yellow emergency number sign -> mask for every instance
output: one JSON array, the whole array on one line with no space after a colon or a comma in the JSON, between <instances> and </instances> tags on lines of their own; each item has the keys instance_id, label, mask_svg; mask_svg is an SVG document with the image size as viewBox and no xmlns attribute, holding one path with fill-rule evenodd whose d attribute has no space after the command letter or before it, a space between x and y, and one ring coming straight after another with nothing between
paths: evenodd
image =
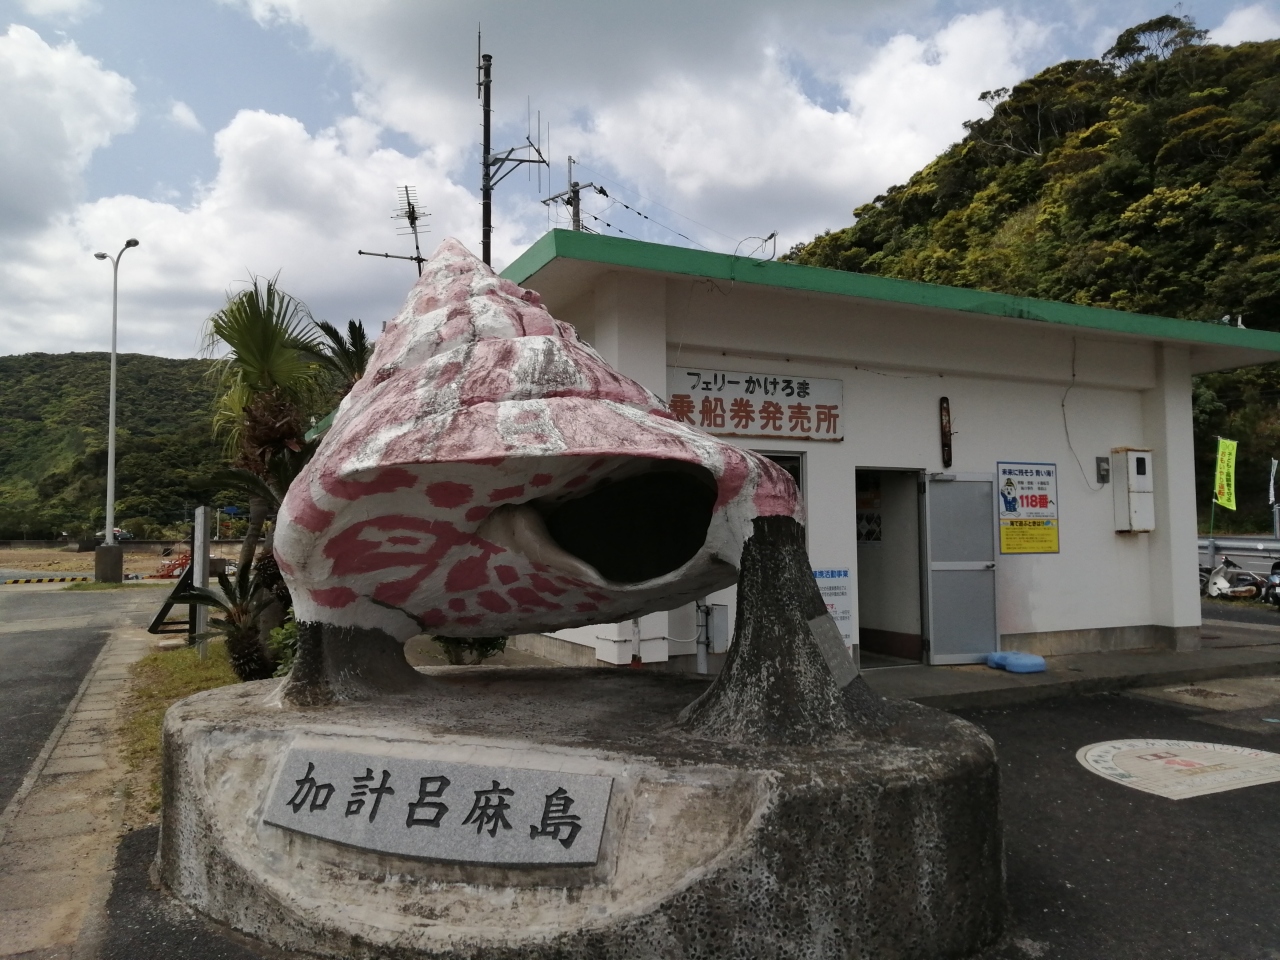
<instances>
[{"instance_id":1,"label":"yellow emergency number sign","mask_svg":"<svg viewBox=\"0 0 1280 960\"><path fill-rule=\"evenodd\" d=\"M1059 553L1059 527L1056 464L1031 462L998 462L997 467L997 484L1000 546L1001 554Z\"/></svg>"}]
</instances>

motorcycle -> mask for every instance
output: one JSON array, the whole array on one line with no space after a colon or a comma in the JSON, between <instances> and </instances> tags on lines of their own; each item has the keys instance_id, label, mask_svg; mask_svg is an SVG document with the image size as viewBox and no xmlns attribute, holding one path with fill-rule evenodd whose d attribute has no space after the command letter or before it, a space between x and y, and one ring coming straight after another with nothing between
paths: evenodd
<instances>
[{"instance_id":1,"label":"motorcycle","mask_svg":"<svg viewBox=\"0 0 1280 960\"><path fill-rule=\"evenodd\" d=\"M1262 599L1266 602L1270 603L1280 609L1280 559L1272 564L1271 570L1262 594Z\"/></svg>"},{"instance_id":2,"label":"motorcycle","mask_svg":"<svg viewBox=\"0 0 1280 960\"><path fill-rule=\"evenodd\" d=\"M1280 561L1273 565L1271 576L1266 578L1245 570L1225 555L1219 564L1202 577L1203 591L1206 596L1230 599L1243 599L1260 598L1280 606L1280 599L1272 599L1280 594Z\"/></svg>"}]
</instances>

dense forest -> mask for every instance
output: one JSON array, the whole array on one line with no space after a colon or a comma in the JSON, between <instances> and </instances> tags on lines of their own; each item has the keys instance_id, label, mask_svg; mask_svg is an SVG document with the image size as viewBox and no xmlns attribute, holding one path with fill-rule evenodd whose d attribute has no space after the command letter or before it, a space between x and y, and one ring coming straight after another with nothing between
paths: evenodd
<instances>
[{"instance_id":1,"label":"dense forest","mask_svg":"<svg viewBox=\"0 0 1280 960\"><path fill-rule=\"evenodd\" d=\"M65 533L82 538L102 529L105 511L109 357L107 353L33 354L0 356L0 539L51 539ZM140 537L178 536L195 504L237 505L237 495L201 490L198 483L226 465L221 446L212 435L211 422L216 386L208 376L210 361L125 354L118 356L117 431L117 525Z\"/></svg>"},{"instance_id":2,"label":"dense forest","mask_svg":"<svg viewBox=\"0 0 1280 960\"><path fill-rule=\"evenodd\" d=\"M1165 16L1126 30L1102 59L1061 62L1012 88L985 92L980 99L987 116L968 122L967 135L904 183L854 211L854 224L798 245L784 257L792 262L1280 332L1280 40L1227 46L1207 44L1191 19ZM1280 365L1196 378L1197 485L1206 516L1216 435L1239 440L1238 513L1226 519L1219 509L1217 526L1241 532L1271 528L1266 489L1270 458L1280 454Z\"/></svg>"}]
</instances>

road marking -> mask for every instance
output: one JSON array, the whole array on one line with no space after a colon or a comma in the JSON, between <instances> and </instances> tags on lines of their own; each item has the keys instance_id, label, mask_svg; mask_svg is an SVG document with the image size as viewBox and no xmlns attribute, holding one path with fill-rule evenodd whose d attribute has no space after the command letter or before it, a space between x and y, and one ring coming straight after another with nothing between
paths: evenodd
<instances>
[{"instance_id":1,"label":"road marking","mask_svg":"<svg viewBox=\"0 0 1280 960\"><path fill-rule=\"evenodd\" d=\"M1103 777L1135 789L1176 800L1231 790L1254 785L1280 781L1280 754L1230 745L1179 740L1135 738L1131 739L1097 743L1080 748L1076 758L1085 768Z\"/></svg>"},{"instance_id":2,"label":"road marking","mask_svg":"<svg viewBox=\"0 0 1280 960\"><path fill-rule=\"evenodd\" d=\"M7 579L2 582L6 585L17 584L52 583L77 582L89 581L93 578L85 576L86 577L69 577L35 578Z\"/></svg>"}]
</instances>

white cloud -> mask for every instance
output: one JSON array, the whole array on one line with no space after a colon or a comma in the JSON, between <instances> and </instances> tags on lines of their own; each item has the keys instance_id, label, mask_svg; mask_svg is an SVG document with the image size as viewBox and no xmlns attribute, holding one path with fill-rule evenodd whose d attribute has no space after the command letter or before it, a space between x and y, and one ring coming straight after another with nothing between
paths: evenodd
<instances>
[{"instance_id":1,"label":"white cloud","mask_svg":"<svg viewBox=\"0 0 1280 960\"><path fill-rule=\"evenodd\" d=\"M108 144L113 136L133 128L138 114L133 100L134 86L123 77L102 67L98 61L81 53L73 42L53 47L27 26L12 25L0 39L0 239L22 234L43 225L56 212L68 209L82 191L82 175L94 151Z\"/></svg>"},{"instance_id":2,"label":"white cloud","mask_svg":"<svg viewBox=\"0 0 1280 960\"><path fill-rule=\"evenodd\" d=\"M414 278L411 264L357 257L357 247L405 252L404 241L394 239L388 218L395 205L394 186L410 182L433 198L430 246L445 234L474 234L475 201L427 161L378 146L377 130L365 120L349 119L334 128L310 134L293 118L244 110L213 138L220 170L189 208L127 195L104 198L53 219L17 256L0 266L0 323L8 349L56 351L105 349L110 305L110 267L92 259L93 250L117 251L126 237L138 237L141 246L126 253L120 268L120 349L181 356L195 352L202 320L222 302L226 290L251 274L280 274L282 287L309 302L317 316L338 320L361 315L372 332L396 311Z\"/></svg>"},{"instance_id":3,"label":"white cloud","mask_svg":"<svg viewBox=\"0 0 1280 960\"><path fill-rule=\"evenodd\" d=\"M23 10L31 15L44 18L77 20L97 9L97 4L92 0L20 0L20 5Z\"/></svg>"},{"instance_id":4,"label":"white cloud","mask_svg":"<svg viewBox=\"0 0 1280 960\"><path fill-rule=\"evenodd\" d=\"M193 132L204 133L205 129L190 106L184 102L175 100L171 105L168 118L179 127Z\"/></svg>"},{"instance_id":5,"label":"white cloud","mask_svg":"<svg viewBox=\"0 0 1280 960\"><path fill-rule=\"evenodd\" d=\"M1235 9L1225 19L1221 25L1210 32L1209 41L1216 44L1233 45L1244 42L1265 40L1280 37L1280 16L1260 2L1249 6Z\"/></svg>"},{"instance_id":6,"label":"white cloud","mask_svg":"<svg viewBox=\"0 0 1280 960\"><path fill-rule=\"evenodd\" d=\"M811 100L770 52L758 57L756 72L718 80L671 78L610 104L566 137L573 153L592 157L630 182L657 184L697 219L719 223L737 236L779 229L786 245L812 236L823 229L848 223L851 208L927 163L943 148L963 136L962 122L976 115L979 92L1016 81L1025 75L1027 55L1044 41L1045 31L996 10L958 17L931 38L895 35L867 63L833 78L845 102L829 110Z\"/></svg>"},{"instance_id":7,"label":"white cloud","mask_svg":"<svg viewBox=\"0 0 1280 960\"><path fill-rule=\"evenodd\" d=\"M550 9L506 0L485 8L487 21L505 24L491 48L497 58L497 147L519 142L527 92L555 127L554 174L561 181L565 150L589 162L597 174L621 181L732 237L727 238L650 207L647 212L716 249L733 249L736 238L780 229L780 247L847 223L851 208L900 181L964 133L960 123L978 113L977 93L1025 77L1047 31L997 8L891 36L874 47L860 33L866 16L889 1L796 0L784 19L762 0L743 0L734 17L675 0L620 6L604 18L595 4L560 0ZM338 51L357 71L356 115L318 132L287 116L244 110L213 137L218 173L187 204L119 195L76 206L69 200L91 149L134 121L130 86L120 77L129 110L98 111L116 120L85 126L81 97L46 98L43 114L50 128L100 131L76 150L43 148L38 157L75 156L58 201L29 212L27 236L0 265L0 326L5 350L103 349L111 272L90 255L99 248L114 252L129 235L142 241L121 266L121 348L190 356L203 318L220 304L227 286L253 274L281 274L281 284L329 320L361 316L373 330L397 308L414 277L411 264L357 257L356 248L409 252L389 221L399 184L413 183L431 217L424 249L451 234L478 248L473 6L461 3L352 5L333 0L251 0L263 21L284 18L307 29L315 43ZM508 262L545 229L547 215L519 174L500 187L495 212L495 262ZM587 208L653 240L679 241L595 197ZM575 56L545 56L565 39L557 17L575 22ZM199 118L175 100L168 119L194 129ZM414 146L393 150L381 144L386 130L408 134ZM76 57L103 71L68 45L51 52ZM23 41L52 50L28 30Z\"/></svg>"}]
</instances>

